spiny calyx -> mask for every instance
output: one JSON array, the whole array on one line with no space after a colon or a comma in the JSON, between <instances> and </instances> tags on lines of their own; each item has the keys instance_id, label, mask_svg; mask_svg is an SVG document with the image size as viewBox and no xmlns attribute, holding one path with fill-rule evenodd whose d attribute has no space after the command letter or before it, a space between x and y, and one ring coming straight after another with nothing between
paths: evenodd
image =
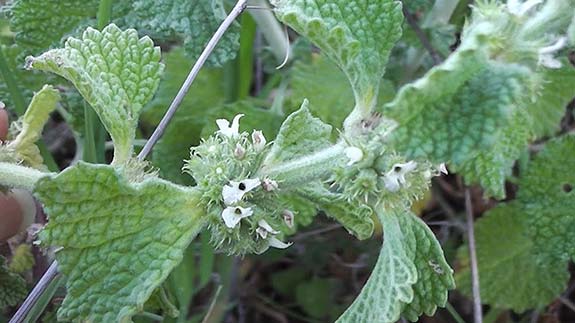
<instances>
[{"instance_id":1,"label":"spiny calyx","mask_svg":"<svg viewBox=\"0 0 575 323\"><path fill-rule=\"evenodd\" d=\"M183 170L193 176L201 193L201 204L207 209L208 225L212 233L212 241L216 248L221 249L231 254L262 253L270 247L286 248L290 245L277 238L293 226L293 216L286 218L285 214L291 214L277 198L278 190L282 185L271 178L265 177L261 178L255 177L269 149L266 139L261 131L254 130L251 134L239 131L240 113L230 122L224 119L216 120L220 130L197 146L191 149L191 158L186 163Z\"/></svg>"}]
</instances>

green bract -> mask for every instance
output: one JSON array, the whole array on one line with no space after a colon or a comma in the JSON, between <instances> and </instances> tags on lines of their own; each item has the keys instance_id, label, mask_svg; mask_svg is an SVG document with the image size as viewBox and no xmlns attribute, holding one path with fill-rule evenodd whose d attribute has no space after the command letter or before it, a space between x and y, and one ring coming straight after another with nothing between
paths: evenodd
<instances>
[{"instance_id":1,"label":"green bract","mask_svg":"<svg viewBox=\"0 0 575 323\"><path fill-rule=\"evenodd\" d=\"M42 202L49 217L49 223L40 234L41 244L61 247L56 254L60 270L67 278L67 295L58 313L60 320L106 322L127 321L135 314L143 310L143 305L157 287L163 282L174 267L181 261L183 252L205 223L204 210L197 207L200 197L194 189L180 187L152 176L147 177L141 181L133 181L123 175L123 171L104 165L93 165L81 163L55 176L42 178L36 185L35 195Z\"/></svg>"},{"instance_id":2,"label":"green bract","mask_svg":"<svg viewBox=\"0 0 575 323\"><path fill-rule=\"evenodd\" d=\"M345 72L351 83L355 95L356 107L348 122L347 128L352 126L357 127L361 119L368 117L377 100L379 86L391 50L396 41L400 38L403 18L400 1L391 0L372 1L366 0L347 1L305 0L274 0L275 11L278 18L312 41Z\"/></svg>"},{"instance_id":3,"label":"green bract","mask_svg":"<svg viewBox=\"0 0 575 323\"><path fill-rule=\"evenodd\" d=\"M89 28L85 31L81 39L71 38L67 40L65 48L51 50L37 57L28 57L27 62L28 67L56 73L71 81L90 105L95 109L114 142L114 163L122 163L132 156L132 146L140 112L144 106L152 97L158 86L163 67L160 62L160 51L158 47L154 47L150 38L146 37L139 39L136 30L130 29L123 31L116 26L112 24L101 31Z\"/></svg>"}]
</instances>

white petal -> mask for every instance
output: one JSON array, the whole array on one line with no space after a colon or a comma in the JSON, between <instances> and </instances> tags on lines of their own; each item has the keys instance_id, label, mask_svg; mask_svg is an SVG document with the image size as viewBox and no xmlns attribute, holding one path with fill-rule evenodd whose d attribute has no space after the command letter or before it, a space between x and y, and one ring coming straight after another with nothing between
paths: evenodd
<instances>
[{"instance_id":1,"label":"white petal","mask_svg":"<svg viewBox=\"0 0 575 323\"><path fill-rule=\"evenodd\" d=\"M292 245L292 243L285 243L281 241L274 237L270 237L269 242L269 246L272 247L280 249L285 249Z\"/></svg>"},{"instance_id":2,"label":"white petal","mask_svg":"<svg viewBox=\"0 0 575 323\"><path fill-rule=\"evenodd\" d=\"M554 69L558 69L562 67L562 63L550 54L539 55L539 65L541 65L547 68Z\"/></svg>"},{"instance_id":3,"label":"white petal","mask_svg":"<svg viewBox=\"0 0 575 323\"><path fill-rule=\"evenodd\" d=\"M239 182L234 181L230 181L229 184L224 186L222 190L222 196L225 204L230 205L235 203L241 200L246 193L261 185L261 180L257 179L246 179Z\"/></svg>"},{"instance_id":4,"label":"white petal","mask_svg":"<svg viewBox=\"0 0 575 323\"><path fill-rule=\"evenodd\" d=\"M549 54L554 53L564 48L567 44L567 37L560 37L555 43L549 46L541 48L539 51L539 54Z\"/></svg>"},{"instance_id":5,"label":"white petal","mask_svg":"<svg viewBox=\"0 0 575 323\"><path fill-rule=\"evenodd\" d=\"M348 147L345 149L345 153L348 158L349 158L349 163L348 161L347 166L350 166L362 160L363 158L363 152L360 148L354 147Z\"/></svg>"},{"instance_id":6,"label":"white petal","mask_svg":"<svg viewBox=\"0 0 575 323\"><path fill-rule=\"evenodd\" d=\"M267 239L266 238L268 234L268 231L261 227L259 227L256 229L256 233L263 239Z\"/></svg>"},{"instance_id":7,"label":"white petal","mask_svg":"<svg viewBox=\"0 0 575 323\"><path fill-rule=\"evenodd\" d=\"M234 228L240 221L243 218L251 216L253 214L253 210L251 208L235 207L228 207L222 211L222 215L223 221L224 219L225 225L229 228Z\"/></svg>"},{"instance_id":8,"label":"white petal","mask_svg":"<svg viewBox=\"0 0 575 323\"><path fill-rule=\"evenodd\" d=\"M238 136L239 134L239 122L240 118L244 116L243 114L239 114L234 117L234 118L232 122L231 127L229 121L225 119L217 119L216 121L216 125L217 123L219 129L218 133L230 138L234 138Z\"/></svg>"},{"instance_id":9,"label":"white petal","mask_svg":"<svg viewBox=\"0 0 575 323\"><path fill-rule=\"evenodd\" d=\"M262 219L263 220L258 221L259 228L260 227L264 229L268 232L274 234L276 234L280 232L275 230L274 230L266 221Z\"/></svg>"},{"instance_id":10,"label":"white petal","mask_svg":"<svg viewBox=\"0 0 575 323\"><path fill-rule=\"evenodd\" d=\"M393 175L389 176L390 175L386 175L383 179L384 180L385 188L390 191L392 192L396 192L397 191L400 189L400 185L399 181L397 177Z\"/></svg>"},{"instance_id":11,"label":"white petal","mask_svg":"<svg viewBox=\"0 0 575 323\"><path fill-rule=\"evenodd\" d=\"M234 135L235 136L239 135L239 122L242 116L243 118L244 114L239 114L235 116L232 122L232 126L230 128Z\"/></svg>"},{"instance_id":12,"label":"white petal","mask_svg":"<svg viewBox=\"0 0 575 323\"><path fill-rule=\"evenodd\" d=\"M262 131L258 131L254 130L252 133L252 140L254 147L257 151L261 151L265 146L267 142L266 139L263 134Z\"/></svg>"},{"instance_id":13,"label":"white petal","mask_svg":"<svg viewBox=\"0 0 575 323\"><path fill-rule=\"evenodd\" d=\"M414 161L408 161L410 162L394 164L391 169L384 177L384 182L386 189L392 192L399 190L400 186L406 183L404 175L416 169L418 163Z\"/></svg>"},{"instance_id":14,"label":"white petal","mask_svg":"<svg viewBox=\"0 0 575 323\"><path fill-rule=\"evenodd\" d=\"M442 173L446 175L448 175L448 171L446 167L445 163L441 163L438 168L441 174Z\"/></svg>"}]
</instances>

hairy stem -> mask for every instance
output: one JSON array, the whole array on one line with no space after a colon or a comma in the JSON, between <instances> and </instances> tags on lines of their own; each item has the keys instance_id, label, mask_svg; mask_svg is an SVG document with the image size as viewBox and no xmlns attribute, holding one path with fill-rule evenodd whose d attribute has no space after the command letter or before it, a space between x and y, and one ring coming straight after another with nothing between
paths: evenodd
<instances>
[{"instance_id":1,"label":"hairy stem","mask_svg":"<svg viewBox=\"0 0 575 323\"><path fill-rule=\"evenodd\" d=\"M335 166L340 165L345 159L344 145L340 144L335 145L312 154L283 163L274 164L267 166L263 166L258 175L260 178L269 177L282 183L282 186L294 186L302 183L306 183L316 178L319 178L331 172Z\"/></svg>"},{"instance_id":2,"label":"hairy stem","mask_svg":"<svg viewBox=\"0 0 575 323\"><path fill-rule=\"evenodd\" d=\"M138 159L142 160L150 153L153 147L161 137L165 130L184 98L198 74L200 70L215 47L226 31L237 17L244 11L247 5L247 0L239 0L226 18L214 34L206 46L206 47L194 65L188 76L168 109L166 113L142 150L138 155Z\"/></svg>"},{"instance_id":3,"label":"hairy stem","mask_svg":"<svg viewBox=\"0 0 575 323\"><path fill-rule=\"evenodd\" d=\"M9 163L0 162L0 185L4 185L9 187L22 188L27 190L32 191L36 183L39 179L43 177L51 174L52 173L47 173L31 168L13 164Z\"/></svg>"}]
</instances>

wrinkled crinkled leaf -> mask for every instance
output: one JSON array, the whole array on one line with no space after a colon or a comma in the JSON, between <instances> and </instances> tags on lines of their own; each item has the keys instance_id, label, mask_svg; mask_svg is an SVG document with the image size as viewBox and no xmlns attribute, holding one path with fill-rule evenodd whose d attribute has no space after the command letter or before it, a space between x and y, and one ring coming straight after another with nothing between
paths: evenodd
<instances>
[{"instance_id":1,"label":"wrinkled crinkled leaf","mask_svg":"<svg viewBox=\"0 0 575 323\"><path fill-rule=\"evenodd\" d=\"M546 69L542 75L541 88L535 90L536 97L534 102L527 102L527 109L533 120L532 131L536 137L549 136L553 135L560 129L560 120L564 117L567 104L575 97L575 69L569 62L563 60L563 65L561 69Z\"/></svg>"},{"instance_id":2,"label":"wrinkled crinkled leaf","mask_svg":"<svg viewBox=\"0 0 575 323\"><path fill-rule=\"evenodd\" d=\"M575 258L575 237L572 232L575 227L575 217L573 213L575 206L575 171L575 137L568 135L549 142L528 166L526 172L520 177L518 198L523 206L529 235L535 247L536 253L540 260L545 262L555 258L566 260Z\"/></svg>"},{"instance_id":3,"label":"wrinkled crinkled leaf","mask_svg":"<svg viewBox=\"0 0 575 323\"><path fill-rule=\"evenodd\" d=\"M530 125L532 124L532 119L523 111L515 110L510 117L507 125L500 128L497 134L498 138L488 147L478 150L474 157L463 162L460 166L452 165L452 170L463 174L466 183L479 183L485 190L486 194L494 197L501 198L505 198L505 179L511 175L513 163L519 158L521 154L526 148L530 138L532 137Z\"/></svg>"},{"instance_id":4,"label":"wrinkled crinkled leaf","mask_svg":"<svg viewBox=\"0 0 575 323\"><path fill-rule=\"evenodd\" d=\"M10 29L16 33L15 38L16 42L28 49L31 50L32 54L37 54L53 45L58 45L62 39L89 25L90 18L94 18L97 14L99 2L98 0L14 0L7 7L3 8L10 18Z\"/></svg>"},{"instance_id":5,"label":"wrinkled crinkled leaf","mask_svg":"<svg viewBox=\"0 0 575 323\"><path fill-rule=\"evenodd\" d=\"M453 271L445 259L443 251L440 244L433 233L421 219L411 214L406 214L410 222L411 229L413 233L411 238L415 241L414 247L415 247L413 260L417 270L417 282L413 285L414 295L413 299L403 310L402 315L412 322L416 322L419 316L423 314L433 316L438 306L442 307L446 304L448 297L448 290L455 289L455 283L453 275Z\"/></svg>"},{"instance_id":6,"label":"wrinkled crinkled leaf","mask_svg":"<svg viewBox=\"0 0 575 323\"><path fill-rule=\"evenodd\" d=\"M187 189L153 177L145 179L141 182L131 182L110 166L80 163L55 176L44 178L37 183L35 193L44 206L49 218L48 224L40 234L42 244L61 248L56 255L60 271L67 276L67 295L59 311L59 318L63 320L103 322L126 321L143 309L144 304L151 294L166 278L170 272L182 259L182 253L203 225L202 212L197 206L198 198L192 189Z\"/></svg>"},{"instance_id":7,"label":"wrinkled crinkled leaf","mask_svg":"<svg viewBox=\"0 0 575 323\"><path fill-rule=\"evenodd\" d=\"M310 103L305 99L300 109L289 116L283 123L271 149L264 162L264 168L282 162L286 162L301 157L330 146L330 139L332 127L324 123L319 119L311 115L308 107Z\"/></svg>"},{"instance_id":8,"label":"wrinkled crinkled leaf","mask_svg":"<svg viewBox=\"0 0 575 323\"><path fill-rule=\"evenodd\" d=\"M132 2L132 9L126 20L129 25L140 30L150 30L152 35L157 34L162 35L167 38L182 38L184 46L192 61L198 58L213 34L227 15L223 0L199 0L191 1L169 0L138 0ZM239 45L239 29L235 24L230 31L226 32L207 61L215 65L221 65L227 61L234 58Z\"/></svg>"},{"instance_id":9,"label":"wrinkled crinkled leaf","mask_svg":"<svg viewBox=\"0 0 575 323\"><path fill-rule=\"evenodd\" d=\"M365 322L392 323L397 321L402 313L409 319L415 321L422 312L431 315L435 312L437 306L444 306L447 300L447 291L454 287L454 283L451 269L444 259L443 252L434 236L423 222L410 213L379 214L384 231L384 243L374 270L360 294L354 302L337 321L342 323L353 322Z\"/></svg>"},{"instance_id":10,"label":"wrinkled crinkled leaf","mask_svg":"<svg viewBox=\"0 0 575 323\"><path fill-rule=\"evenodd\" d=\"M478 148L486 148L499 139L497 135L500 129L507 124L506 120L521 93L520 81L526 71L516 66L492 66L484 68L468 67L471 63L463 63L450 72L436 68L412 85L404 87L393 102L388 105L391 110L389 115L399 121L399 127L392 135L397 147L412 157L426 157L437 163L450 161L458 165L472 156ZM462 76L456 75L469 68L478 72L457 85Z\"/></svg>"},{"instance_id":11,"label":"wrinkled crinkled leaf","mask_svg":"<svg viewBox=\"0 0 575 323\"><path fill-rule=\"evenodd\" d=\"M51 86L46 85L38 92L34 96L21 120L22 124L21 132L17 136L7 147L14 150L20 159L28 166L41 169L45 168L43 165L43 159L35 143L40 139L45 123L49 120L50 113L54 111L60 98L60 93Z\"/></svg>"},{"instance_id":12,"label":"wrinkled crinkled leaf","mask_svg":"<svg viewBox=\"0 0 575 323\"><path fill-rule=\"evenodd\" d=\"M5 258L0 255L0 309L3 309L8 306L14 306L24 299L28 293L25 280L17 274L10 271L5 264Z\"/></svg>"},{"instance_id":13,"label":"wrinkled crinkled leaf","mask_svg":"<svg viewBox=\"0 0 575 323\"><path fill-rule=\"evenodd\" d=\"M533 243L527 234L527 227L523 219L527 216L522 209L521 205L514 203L501 205L491 210L475 223L476 245L480 283L481 300L485 303L500 308L510 308L517 312L522 312L528 309L544 306L554 299L565 288L569 275L566 261L542 262L536 261L534 257L535 253ZM456 275L459 289L467 295L471 296L471 277L467 253L461 253L459 259L463 269ZM466 252L468 247L464 246Z\"/></svg>"},{"instance_id":14,"label":"wrinkled crinkled leaf","mask_svg":"<svg viewBox=\"0 0 575 323\"><path fill-rule=\"evenodd\" d=\"M531 98L529 84L532 73L528 68L508 63L500 63L489 59L487 52L488 46L484 44L485 36L493 32L490 24L475 26L472 33L465 36L458 50L443 63L431 69L424 77L402 88L395 99L383 108L383 113L398 122L398 127L391 139L397 149L412 158L422 157L437 163L448 162L452 170L462 173L468 183L479 183L485 187L487 194L502 198L505 194L503 184L515 160L527 143L532 122L530 116L524 112L526 103Z\"/></svg>"},{"instance_id":15,"label":"wrinkled crinkled leaf","mask_svg":"<svg viewBox=\"0 0 575 323\"><path fill-rule=\"evenodd\" d=\"M160 62L160 51L148 37L138 38L137 32L132 29L122 31L112 23L101 32L91 28L86 29L81 39L69 38L64 48L51 50L37 57L29 57L27 63L29 67L54 73L62 76L71 81L90 105L94 108L111 136L115 146L115 157L119 163L131 156L133 140L140 112L144 106L152 97L158 85L163 66Z\"/></svg>"},{"instance_id":16,"label":"wrinkled crinkled leaf","mask_svg":"<svg viewBox=\"0 0 575 323\"><path fill-rule=\"evenodd\" d=\"M345 72L353 87L357 104L370 110L375 102L379 85L391 50L395 43L400 38L403 18L400 1L391 0L372 1L368 0L339 1L313 0L273 0L276 14L279 19L313 42Z\"/></svg>"}]
</instances>

